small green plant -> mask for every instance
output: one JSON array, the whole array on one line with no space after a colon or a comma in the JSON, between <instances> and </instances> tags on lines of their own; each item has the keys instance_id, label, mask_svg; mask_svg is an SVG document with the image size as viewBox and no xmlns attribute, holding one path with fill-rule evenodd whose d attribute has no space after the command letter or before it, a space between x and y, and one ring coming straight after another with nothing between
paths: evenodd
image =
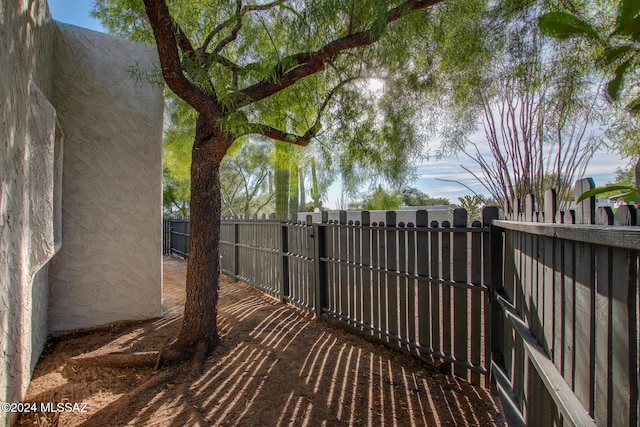
<instances>
[{"instance_id":1,"label":"small green plant","mask_svg":"<svg viewBox=\"0 0 640 427\"><path fill-rule=\"evenodd\" d=\"M608 82L607 93L610 99L616 101L620 99L625 80L633 82L635 73L640 63L640 2L636 0L619 0L616 27L610 35L598 30L594 24L571 13L563 11L555 11L544 14L539 19L539 26L544 34L562 40L574 37L584 38L599 44L605 49L599 61L601 67L608 71L613 71L614 78ZM640 114L640 95L634 93L627 105L628 110L636 114Z\"/></svg>"},{"instance_id":2,"label":"small green plant","mask_svg":"<svg viewBox=\"0 0 640 427\"><path fill-rule=\"evenodd\" d=\"M590 190L584 193L578 198L577 202L581 202L591 197L609 192L616 191L623 191L623 194L616 195L622 197L622 200L628 203L638 203L637 195L640 191L640 187L635 186L630 184L613 184L600 187L598 187Z\"/></svg>"}]
</instances>

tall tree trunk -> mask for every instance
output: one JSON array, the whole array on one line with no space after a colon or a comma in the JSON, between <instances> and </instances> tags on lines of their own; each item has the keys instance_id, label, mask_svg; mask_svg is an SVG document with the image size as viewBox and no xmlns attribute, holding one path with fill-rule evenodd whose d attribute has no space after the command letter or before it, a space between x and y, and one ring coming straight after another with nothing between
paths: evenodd
<instances>
[{"instance_id":1,"label":"tall tree trunk","mask_svg":"<svg viewBox=\"0 0 640 427\"><path fill-rule=\"evenodd\" d=\"M292 161L291 164L289 178L290 176L289 193L289 212L290 216L298 213L299 205L299 192L298 169L298 165L296 161Z\"/></svg>"},{"instance_id":2,"label":"tall tree trunk","mask_svg":"<svg viewBox=\"0 0 640 427\"><path fill-rule=\"evenodd\" d=\"M288 218L289 196L289 170L280 165L276 165L275 170L275 193L276 215L278 219Z\"/></svg>"},{"instance_id":3,"label":"tall tree trunk","mask_svg":"<svg viewBox=\"0 0 640 427\"><path fill-rule=\"evenodd\" d=\"M196 233L191 233L187 271L185 312L181 331L172 348L193 349L198 344L204 344L209 352L219 341L217 326L217 314L220 271L219 243L220 239L221 208L220 163L231 141L210 131L211 127L202 124L199 118L194 146L192 153L191 184L190 227Z\"/></svg>"},{"instance_id":4,"label":"tall tree trunk","mask_svg":"<svg viewBox=\"0 0 640 427\"><path fill-rule=\"evenodd\" d=\"M313 200L314 205L314 209L321 207L321 203L320 198L321 197L319 188L318 183L316 167L315 160L314 158L311 159L312 177L312 183L311 196Z\"/></svg>"},{"instance_id":5,"label":"tall tree trunk","mask_svg":"<svg viewBox=\"0 0 640 427\"><path fill-rule=\"evenodd\" d=\"M299 207L298 212L305 212L307 211L306 206L306 191L304 181L304 173L303 168L299 168L298 182L299 184Z\"/></svg>"}]
</instances>

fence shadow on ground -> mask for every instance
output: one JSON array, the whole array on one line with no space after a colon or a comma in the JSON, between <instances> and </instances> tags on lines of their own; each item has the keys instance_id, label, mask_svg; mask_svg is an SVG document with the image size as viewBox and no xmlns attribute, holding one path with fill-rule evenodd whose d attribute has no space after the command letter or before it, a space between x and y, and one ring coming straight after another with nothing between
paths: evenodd
<instances>
[{"instance_id":1,"label":"fence shadow on ground","mask_svg":"<svg viewBox=\"0 0 640 427\"><path fill-rule=\"evenodd\" d=\"M166 369L156 373L131 369L111 370L96 368L91 374L98 385L102 374L121 378L122 382L105 390L104 385L89 388L84 395L74 394L71 374L62 387L32 396L33 401L51 399L55 396L65 396L92 401L97 393L109 394L112 399L83 418L75 414L60 414L68 421L59 425L155 425L172 426L195 425L263 425L286 426L378 425L391 426L446 425L504 425L498 408L488 392L449 375L442 375L430 365L343 331L334 329L323 322L315 322L309 313L265 296L245 283L231 281L225 278L221 286L220 325L223 343L207 361L204 372L194 375L187 364ZM157 343L161 336L169 337L176 333L175 321L160 320L141 327L114 333L109 342L98 342L98 346L112 346L114 341L127 348L145 347L145 342ZM62 371L64 376L75 371L68 363Z\"/></svg>"}]
</instances>

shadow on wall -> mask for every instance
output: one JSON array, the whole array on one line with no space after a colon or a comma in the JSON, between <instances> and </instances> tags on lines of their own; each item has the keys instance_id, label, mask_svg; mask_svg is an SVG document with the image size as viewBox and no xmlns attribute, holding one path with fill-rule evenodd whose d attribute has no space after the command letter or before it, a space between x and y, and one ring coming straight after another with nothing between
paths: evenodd
<instances>
[{"instance_id":1,"label":"shadow on wall","mask_svg":"<svg viewBox=\"0 0 640 427\"><path fill-rule=\"evenodd\" d=\"M45 343L47 331L48 282L48 263L56 250L55 237L60 238L60 198L56 203L54 194L60 194L61 166L61 151L62 135L57 127L55 110L49 101L51 90L51 73L49 67L52 49L52 27L46 2L38 0L24 0L2 4L4 14L0 29L4 51L0 59L0 100L2 104L0 111L0 177L2 184L0 191L0 272L0 402L19 402L26 392L31 374ZM12 414L0 413L0 426L10 423Z\"/></svg>"}]
</instances>

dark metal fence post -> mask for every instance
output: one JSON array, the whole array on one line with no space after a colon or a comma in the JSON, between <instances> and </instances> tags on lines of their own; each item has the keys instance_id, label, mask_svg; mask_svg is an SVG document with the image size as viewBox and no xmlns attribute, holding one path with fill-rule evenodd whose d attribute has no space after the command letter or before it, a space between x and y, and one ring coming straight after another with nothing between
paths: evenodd
<instances>
[{"instance_id":1,"label":"dark metal fence post","mask_svg":"<svg viewBox=\"0 0 640 427\"><path fill-rule=\"evenodd\" d=\"M503 259L503 248L502 229L492 225L493 220L499 219L499 211L497 207L484 207L482 214L482 223L483 227L490 228L490 233L485 234L483 243L484 275L484 282L488 289L488 305L484 306L490 311L485 316L485 320L486 324L485 329L487 348L484 350L488 353L486 363L489 370L491 369L491 364L494 358L500 359L503 351L502 346L503 327L502 322L502 312L495 293L497 289L502 289L503 285L502 281ZM495 382L491 381L491 386L495 388ZM498 360L500 364L503 361Z\"/></svg>"},{"instance_id":2,"label":"dark metal fence post","mask_svg":"<svg viewBox=\"0 0 640 427\"><path fill-rule=\"evenodd\" d=\"M163 218L163 232L162 236L163 248L163 255L168 255L170 252L170 219L168 218Z\"/></svg>"},{"instance_id":3,"label":"dark metal fence post","mask_svg":"<svg viewBox=\"0 0 640 427\"><path fill-rule=\"evenodd\" d=\"M234 225L234 229L233 252L234 254L233 259L233 274L235 281L239 280L240 273L239 268L240 263L239 261L240 251L239 242L240 244L239 228L239 224L236 219L233 225Z\"/></svg>"},{"instance_id":4,"label":"dark metal fence post","mask_svg":"<svg viewBox=\"0 0 640 427\"><path fill-rule=\"evenodd\" d=\"M289 290L288 251L288 222L281 222L281 244L280 248L281 260L281 278L280 297L282 302L286 302L290 294Z\"/></svg>"},{"instance_id":5,"label":"dark metal fence post","mask_svg":"<svg viewBox=\"0 0 640 427\"><path fill-rule=\"evenodd\" d=\"M314 278L315 300L315 312L318 317L322 316L323 308L325 307L327 295L326 288L326 283L324 265L322 259L325 255L324 251L325 245L325 225L328 221L328 213L324 210L321 214L321 224L313 224L313 232L315 237L314 248Z\"/></svg>"},{"instance_id":6,"label":"dark metal fence post","mask_svg":"<svg viewBox=\"0 0 640 427\"><path fill-rule=\"evenodd\" d=\"M169 221L169 255L173 255L173 247L174 249L173 238L174 234L173 231L174 225L174 221L175 220L171 219Z\"/></svg>"}]
</instances>

